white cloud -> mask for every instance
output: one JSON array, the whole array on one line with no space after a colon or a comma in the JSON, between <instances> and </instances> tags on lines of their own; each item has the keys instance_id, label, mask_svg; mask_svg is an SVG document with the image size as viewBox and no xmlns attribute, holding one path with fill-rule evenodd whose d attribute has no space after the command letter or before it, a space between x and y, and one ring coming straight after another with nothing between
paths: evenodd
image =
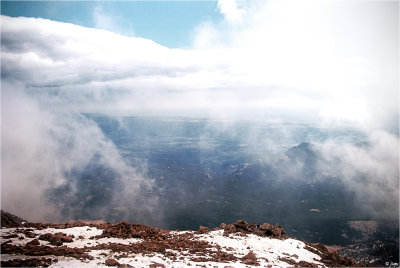
<instances>
[{"instance_id":1,"label":"white cloud","mask_svg":"<svg viewBox=\"0 0 400 268\"><path fill-rule=\"evenodd\" d=\"M123 35L128 36L134 36L134 31L132 26L129 20L128 20L122 16L116 14L112 14L109 9L106 13L104 6L99 5L93 9L93 23L95 28L107 30Z\"/></svg>"},{"instance_id":2,"label":"white cloud","mask_svg":"<svg viewBox=\"0 0 400 268\"><path fill-rule=\"evenodd\" d=\"M3 209L23 216L30 221L62 221L71 216L62 213L59 206L65 203L64 196L57 196L57 205L48 201L50 190L66 185L73 188L68 195L74 195L79 191L83 192L87 189L76 189L75 181L68 178L68 174L85 169L95 158L97 166L103 166L113 171L124 188L112 197L112 200L102 209L109 209L115 206L125 206L130 199L138 199L142 196L141 187L151 189L152 181L145 177L145 172L139 167L133 168L126 163L115 146L104 135L95 123L89 120L66 105L59 99L42 95L40 98L34 97L20 85L2 82L2 180L1 196ZM140 218L139 210L149 210L157 201L149 198L136 212ZM104 216L101 211L95 211L99 218Z\"/></svg>"},{"instance_id":3,"label":"white cloud","mask_svg":"<svg viewBox=\"0 0 400 268\"><path fill-rule=\"evenodd\" d=\"M55 91L71 104L82 110L109 111L123 110L136 111L151 110L155 107L166 110L189 110L193 108L211 111L215 109L245 109L256 108L262 110L273 108L314 110L324 118L333 122L350 121L366 128L392 125L395 118L398 111L398 82L396 76L398 49L393 35L397 35L396 20L399 13L388 8L393 2L377 4L358 2L353 4L328 2L328 4L312 1L257 1L248 3L239 9L245 14L240 28L223 22L216 24L206 22L198 26L195 41L196 49L183 50L166 48L146 39L122 36L111 32L40 19L2 17L3 47L2 55L4 78L20 80L32 87L48 92L45 88ZM228 14L239 8L236 2L221 2L218 6ZM96 13L102 14L100 7Z\"/></svg>"},{"instance_id":4,"label":"white cloud","mask_svg":"<svg viewBox=\"0 0 400 268\"><path fill-rule=\"evenodd\" d=\"M253 1L246 6L242 26L236 27L221 23L213 24L209 22L199 25L194 43L196 48L223 48L230 56L230 69L234 78L238 77L245 78L247 85L257 84L264 88L266 98L272 99L265 85L273 85L281 89L284 96L299 97L299 101L305 98L319 101L322 105L315 107L324 118L336 121L348 121L365 126L377 125L381 127L393 124L396 120L385 120L398 114L398 37L399 33L398 22L398 3L388 2L342 1L338 2L330 1ZM339 104L353 102L367 105L354 105L353 109L346 108L348 112L358 114L354 116L343 113ZM330 110L324 110L327 104ZM290 102L285 106L290 109Z\"/></svg>"},{"instance_id":5,"label":"white cloud","mask_svg":"<svg viewBox=\"0 0 400 268\"><path fill-rule=\"evenodd\" d=\"M326 4L310 1L261 1L239 8L235 1L220 1L219 6L227 21L216 24L210 22L199 25L193 50L169 49L146 39L122 36L105 30L88 28L42 19L1 17L2 47L2 142L3 166L2 193L3 205L28 212L39 203L48 183L58 185L65 181L64 173L73 167L77 167L96 154L102 155L104 163L121 173L123 178L134 178L134 185L145 183L142 175L123 163L119 154L95 125L82 119L79 112L149 112L165 114L173 111L184 112L201 111L212 116L223 116L256 110L260 113L273 109L298 112L311 111L322 116L328 124L347 122L375 133L376 129L393 128L398 122L398 7L398 2L330 2ZM97 27L113 30L115 25L98 9ZM21 189L12 181L19 181L24 185L44 185L29 196L29 187ZM374 155L364 161L374 166L381 162ZM29 206L17 202L21 194L30 199ZM62 147L64 138L74 141L69 149ZM395 154L398 149L389 147L390 155ZM385 175L378 169L374 175ZM389 174L386 180L393 180L393 176Z\"/></svg>"},{"instance_id":6,"label":"white cloud","mask_svg":"<svg viewBox=\"0 0 400 268\"><path fill-rule=\"evenodd\" d=\"M217 4L220 11L224 16L228 22L235 24L239 24L242 22L242 18L244 14L244 10L239 8L237 3L236 0L218 0L218 4Z\"/></svg>"},{"instance_id":7,"label":"white cloud","mask_svg":"<svg viewBox=\"0 0 400 268\"><path fill-rule=\"evenodd\" d=\"M332 171L341 173L340 178L345 182L348 189L354 192L357 201L361 208L365 209L371 214L383 218L398 220L399 180L399 138L392 134L382 131L375 131L368 136L368 144L361 146L357 146L350 144L341 144L336 142L330 141L320 145L320 150L325 158L326 164Z\"/></svg>"}]
</instances>

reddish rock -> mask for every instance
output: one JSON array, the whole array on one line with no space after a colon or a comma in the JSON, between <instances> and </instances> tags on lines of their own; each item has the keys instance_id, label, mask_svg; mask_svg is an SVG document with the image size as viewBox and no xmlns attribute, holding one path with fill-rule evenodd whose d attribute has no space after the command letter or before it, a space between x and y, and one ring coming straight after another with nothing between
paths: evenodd
<instances>
[{"instance_id":1,"label":"reddish rock","mask_svg":"<svg viewBox=\"0 0 400 268\"><path fill-rule=\"evenodd\" d=\"M120 264L120 263L114 259L107 259L105 262L106 265L109 266L118 266L119 268Z\"/></svg>"},{"instance_id":2,"label":"reddish rock","mask_svg":"<svg viewBox=\"0 0 400 268\"><path fill-rule=\"evenodd\" d=\"M254 254L251 250L248 254L241 258L244 259L248 259L257 260L257 258L255 254Z\"/></svg>"},{"instance_id":3,"label":"reddish rock","mask_svg":"<svg viewBox=\"0 0 400 268\"><path fill-rule=\"evenodd\" d=\"M64 242L68 243L73 242L73 238L70 236L60 236L62 242Z\"/></svg>"},{"instance_id":4,"label":"reddish rock","mask_svg":"<svg viewBox=\"0 0 400 268\"><path fill-rule=\"evenodd\" d=\"M271 235L272 233L272 229L274 228L273 225L272 225L268 223L264 223L258 227L260 228L258 229L265 230L271 230Z\"/></svg>"},{"instance_id":5,"label":"reddish rock","mask_svg":"<svg viewBox=\"0 0 400 268\"><path fill-rule=\"evenodd\" d=\"M61 232L55 234L47 233L39 236L39 240L45 240L59 247L52 247L41 245L38 239L33 240L25 245L13 245L11 240L6 241L1 244L1 254L9 254L33 256L62 256L76 258L82 260L95 259L87 253L93 250L107 250L121 258L139 254L152 256L156 253L163 254L167 258L173 261L187 258L192 261L225 263L241 261L244 265L259 265L256 255L250 251L247 255L240 259L231 253L223 252L221 247L205 241L196 240L195 232L177 233L142 225L123 222L116 224L86 222L74 222L65 224L39 223L26 223L24 227L40 229L51 228L69 228L79 226L85 226L88 230L93 226L103 229L102 235L93 238L108 237L129 238L133 237L142 238L140 242L127 245L115 243L97 244L82 248L71 248L61 245L65 243L72 242L74 237ZM219 228L224 230L224 235L239 232L239 235L255 234L261 236L266 236L279 239L284 239L288 237L280 224L273 225L266 223L259 225L255 223L249 224L243 220L239 220L232 224L221 224ZM306 249L321 256L321 262L328 266L350 266L354 265L361 266L350 259L341 257L328 251L323 244L306 243ZM3 266L49 266L54 260L48 260L31 258L27 260L12 260L0 263ZM311 267L315 264L302 261L298 262L298 255L289 255L290 258L280 256L280 260L297 267ZM132 267L128 264L120 264L116 259L106 259L105 264L109 266ZM35 238L34 229L16 229L15 233L22 233L29 237ZM206 233L210 231L207 227L200 226L198 233ZM164 267L164 264L152 263L149 267ZM184 252L184 257L175 252ZM10 237L18 237L13 233ZM82 235L79 239L83 239Z\"/></svg>"},{"instance_id":6,"label":"reddish rock","mask_svg":"<svg viewBox=\"0 0 400 268\"><path fill-rule=\"evenodd\" d=\"M249 265L252 265L259 266L259 263L258 263L256 255L255 255L251 250L248 254L243 257L242 258L242 263Z\"/></svg>"},{"instance_id":7,"label":"reddish rock","mask_svg":"<svg viewBox=\"0 0 400 268\"><path fill-rule=\"evenodd\" d=\"M49 240L53 235L49 233L45 233L45 234L40 235L38 239L40 240L49 241Z\"/></svg>"},{"instance_id":8,"label":"reddish rock","mask_svg":"<svg viewBox=\"0 0 400 268\"><path fill-rule=\"evenodd\" d=\"M124 221L117 224L113 225L108 228L104 229L102 234L101 237L108 237L127 238L141 238L146 235L146 230L144 230L146 226L136 225L131 224L127 222ZM144 232L140 232L142 231L139 229L143 229ZM142 228L139 227L144 227Z\"/></svg>"},{"instance_id":9,"label":"reddish rock","mask_svg":"<svg viewBox=\"0 0 400 268\"><path fill-rule=\"evenodd\" d=\"M165 239L165 234L169 232L167 231L139 224L132 224L125 221L112 225L103 230L103 233L96 238L108 237L127 238L138 238L147 239L151 237L155 237L162 240Z\"/></svg>"},{"instance_id":10,"label":"reddish rock","mask_svg":"<svg viewBox=\"0 0 400 268\"><path fill-rule=\"evenodd\" d=\"M49 241L51 245L60 246L63 244L61 237L57 236L52 236L49 240Z\"/></svg>"},{"instance_id":11,"label":"reddish rock","mask_svg":"<svg viewBox=\"0 0 400 268\"><path fill-rule=\"evenodd\" d=\"M29 258L27 259L16 259L5 261L1 261L1 267L47 267L49 266L53 263L58 261L57 259L45 258Z\"/></svg>"},{"instance_id":12,"label":"reddish rock","mask_svg":"<svg viewBox=\"0 0 400 268\"><path fill-rule=\"evenodd\" d=\"M4 242L1 244L1 246L12 243L12 241L10 240L8 240Z\"/></svg>"},{"instance_id":13,"label":"reddish rock","mask_svg":"<svg viewBox=\"0 0 400 268\"><path fill-rule=\"evenodd\" d=\"M21 246L13 245L8 243L4 243L0 245L2 254L18 254L32 256L46 256L53 255L58 256L73 257L79 259L93 259L93 257L85 253L85 249L80 248L76 248L58 247L57 248L53 247L45 246L41 245L33 246Z\"/></svg>"},{"instance_id":14,"label":"reddish rock","mask_svg":"<svg viewBox=\"0 0 400 268\"><path fill-rule=\"evenodd\" d=\"M232 224L235 226L235 227L237 231L243 231L248 232L249 230L249 225L246 221L242 220L239 220Z\"/></svg>"},{"instance_id":15,"label":"reddish rock","mask_svg":"<svg viewBox=\"0 0 400 268\"><path fill-rule=\"evenodd\" d=\"M18 236L16 233L12 233L12 234L2 236L2 238L7 239L19 237Z\"/></svg>"},{"instance_id":16,"label":"reddish rock","mask_svg":"<svg viewBox=\"0 0 400 268\"><path fill-rule=\"evenodd\" d=\"M47 233L39 236L39 240L42 240L49 241L51 245L60 246L65 242L68 243L73 242L73 240L72 236L68 236L64 233L57 233L55 234Z\"/></svg>"},{"instance_id":17,"label":"reddish rock","mask_svg":"<svg viewBox=\"0 0 400 268\"><path fill-rule=\"evenodd\" d=\"M6 228L13 227L18 227L23 226L22 223L23 222L27 222L21 218L11 214L2 210L1 211L1 227L8 227Z\"/></svg>"},{"instance_id":18,"label":"reddish rock","mask_svg":"<svg viewBox=\"0 0 400 268\"><path fill-rule=\"evenodd\" d=\"M59 232L54 234L56 236L61 236L59 237L63 236L66 236L66 234L62 232Z\"/></svg>"},{"instance_id":19,"label":"reddish rock","mask_svg":"<svg viewBox=\"0 0 400 268\"><path fill-rule=\"evenodd\" d=\"M289 258L283 257L278 257L279 260L287 263L293 266L294 267L316 267L316 265L315 264L303 261L297 262L294 260Z\"/></svg>"},{"instance_id":20,"label":"reddish rock","mask_svg":"<svg viewBox=\"0 0 400 268\"><path fill-rule=\"evenodd\" d=\"M343 257L339 256L338 252L329 252L329 250L324 245L317 243L318 244L313 244L309 242L305 242L306 244L306 249L320 256L321 256L321 262L330 267L349 266L361 267L365 267L365 263L355 263L354 260L350 259L351 258Z\"/></svg>"},{"instance_id":21,"label":"reddish rock","mask_svg":"<svg viewBox=\"0 0 400 268\"><path fill-rule=\"evenodd\" d=\"M274 226L270 224L266 223L262 224L263 225L258 225L254 222L255 223L249 224L243 220L239 220L234 223L228 225L224 224L220 226L224 228L224 235L229 235L227 234L239 232L247 234L250 233L260 236L264 236L276 238L281 239L285 239L288 237L286 233L281 225L277 224Z\"/></svg>"},{"instance_id":22,"label":"reddish rock","mask_svg":"<svg viewBox=\"0 0 400 268\"><path fill-rule=\"evenodd\" d=\"M209 231L209 228L202 226L201 225L198 231L198 233L203 234L209 233L210 229Z\"/></svg>"},{"instance_id":23,"label":"reddish rock","mask_svg":"<svg viewBox=\"0 0 400 268\"><path fill-rule=\"evenodd\" d=\"M319 243L315 243L314 245L313 243L313 247L319 250L323 253L328 253L328 250L325 245Z\"/></svg>"},{"instance_id":24,"label":"reddish rock","mask_svg":"<svg viewBox=\"0 0 400 268\"><path fill-rule=\"evenodd\" d=\"M232 224L229 224L228 226L227 224L224 230L224 235L226 235L232 233L236 233L237 231L236 227Z\"/></svg>"},{"instance_id":25,"label":"reddish rock","mask_svg":"<svg viewBox=\"0 0 400 268\"><path fill-rule=\"evenodd\" d=\"M34 232L30 231L25 231L24 233L26 237L31 238L35 238L36 236L36 234Z\"/></svg>"},{"instance_id":26,"label":"reddish rock","mask_svg":"<svg viewBox=\"0 0 400 268\"><path fill-rule=\"evenodd\" d=\"M257 228L260 230L261 230L262 236L270 236L276 238L287 238L286 232L285 232L283 228L280 224L276 224L274 227L273 225L266 223L264 223Z\"/></svg>"},{"instance_id":27,"label":"reddish rock","mask_svg":"<svg viewBox=\"0 0 400 268\"><path fill-rule=\"evenodd\" d=\"M26 244L28 246L33 246L40 245L40 243L38 239L35 239L31 241Z\"/></svg>"}]
</instances>

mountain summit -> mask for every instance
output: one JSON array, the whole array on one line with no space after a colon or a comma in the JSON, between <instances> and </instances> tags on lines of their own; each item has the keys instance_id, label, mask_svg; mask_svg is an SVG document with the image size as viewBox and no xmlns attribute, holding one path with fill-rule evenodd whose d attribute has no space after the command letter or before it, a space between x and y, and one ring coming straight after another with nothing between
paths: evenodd
<instances>
[{"instance_id":1,"label":"mountain summit","mask_svg":"<svg viewBox=\"0 0 400 268\"><path fill-rule=\"evenodd\" d=\"M243 220L239 220L232 224L222 223L219 227L212 229L202 227L197 231L177 231L165 230L139 224L134 224L124 221L116 224L112 224L101 221L91 222L74 222L62 224L18 222L10 222L2 217L1 240L1 266L28 266L79 267L109 266L132 267L186 267L191 266L214 267L249 267L253 266L272 267L321 267L362 265L347 258L342 258L336 253L330 252L323 244L313 244L288 237L283 227L278 224L274 225L266 223L259 225L255 223L249 224Z\"/></svg>"}]
</instances>

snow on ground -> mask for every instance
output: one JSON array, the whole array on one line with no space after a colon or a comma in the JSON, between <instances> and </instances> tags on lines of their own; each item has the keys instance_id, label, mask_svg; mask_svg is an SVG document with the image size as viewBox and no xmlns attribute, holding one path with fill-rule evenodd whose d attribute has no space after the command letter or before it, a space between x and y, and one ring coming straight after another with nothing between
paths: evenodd
<instances>
[{"instance_id":1,"label":"snow on ground","mask_svg":"<svg viewBox=\"0 0 400 268\"><path fill-rule=\"evenodd\" d=\"M227 252L234 253L239 257L243 257L251 251L258 257L261 266L271 264L279 267L294 266L282 261L279 261L278 257L284 257L293 259L297 262L302 261L313 263L323 266L321 262L315 261L322 259L318 255L307 250L304 243L298 240L292 239L287 239L283 240L266 237L262 237L252 234L248 234L244 236L236 234L231 234L228 236L223 236L223 230L217 230L219 231L214 231L207 234L195 235L200 239L220 246Z\"/></svg>"},{"instance_id":2,"label":"snow on ground","mask_svg":"<svg viewBox=\"0 0 400 268\"><path fill-rule=\"evenodd\" d=\"M72 248L81 248L95 246L100 244L115 243L123 244L128 245L132 243L138 243L144 240L140 239L134 238L125 239L111 238L107 238L89 239L95 236L101 235L103 230L93 227L83 226L85 227L75 227L63 229L49 228L44 229L40 230L34 229L34 233L40 235L48 233L55 234L60 232L64 233L68 236L72 235L75 237L72 243L64 243L65 246ZM25 239L14 238L10 238L13 244L18 245L24 245L36 238L29 238L23 233L18 233L19 237L23 237ZM9 234L15 232L17 228L1 228L0 231L1 236ZM57 247L50 244L49 242L41 240L40 244L52 247ZM32 230L32 228L18 228L20 230Z\"/></svg>"},{"instance_id":3,"label":"snow on ground","mask_svg":"<svg viewBox=\"0 0 400 268\"><path fill-rule=\"evenodd\" d=\"M159 253L132 253L124 254L120 252L113 252L107 249L93 249L87 252L94 260L80 260L72 257L56 256L43 256L46 257L57 258L58 262L52 264L50 267L95 267L104 266L107 259L115 259L121 264L128 264L135 267L148 267L153 264L162 264L166 267L186 267L190 266L195 267L252 267L243 263L241 258L250 252L255 254L261 267L293 267L293 264L283 261L282 258L290 259L297 263L303 261L314 264L315 266L324 267L323 263L319 262L320 256L307 250L305 243L294 239L285 239L283 240L249 234L244 235L239 233L231 234L228 236L223 236L224 230L218 230L203 234L195 234L194 232L180 231L169 232L173 236L177 236L185 234L194 234L189 239L194 240L205 241L211 244L211 250L226 252L232 254L239 259L235 261L225 262L211 262L203 261L199 262L193 261L193 254L191 255L188 250L177 251L179 250L166 249L166 253L174 253L175 258ZM73 242L62 244L70 248L79 248L90 247L102 244L114 243L128 245L142 242L145 240L132 238L128 239L116 238L92 238L102 234L102 230L95 227L75 227L63 229L49 228L39 230L32 228L19 228L19 230L30 229L36 234L36 239L40 234L50 233L55 234L59 232L74 236ZM24 233L18 232L18 237L12 238L2 238L5 236L16 233L16 228L1 228L0 235L2 236L1 243L10 240L12 245L24 245L34 239L26 237ZM19 256L7 254L1 254L2 261L19 258L33 258L26 256ZM49 242L40 240L40 244L51 246ZM206 254L203 258L209 258ZM21 241L20 237L25 237Z\"/></svg>"},{"instance_id":4,"label":"snow on ground","mask_svg":"<svg viewBox=\"0 0 400 268\"><path fill-rule=\"evenodd\" d=\"M81 227L75 227L63 229L49 228L44 229L35 231L35 233L45 234L46 233L50 233L54 234L60 232L64 233L67 235L73 235L76 237L82 236L87 239L88 239L93 236L101 235L102 234L102 230L97 228L98 227L92 227L85 226Z\"/></svg>"}]
</instances>

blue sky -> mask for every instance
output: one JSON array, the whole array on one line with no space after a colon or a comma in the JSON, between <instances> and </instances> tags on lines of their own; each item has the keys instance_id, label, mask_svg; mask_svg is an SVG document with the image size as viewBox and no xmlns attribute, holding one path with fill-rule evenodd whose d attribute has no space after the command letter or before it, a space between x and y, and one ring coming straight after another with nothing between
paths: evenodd
<instances>
[{"instance_id":1,"label":"blue sky","mask_svg":"<svg viewBox=\"0 0 400 268\"><path fill-rule=\"evenodd\" d=\"M180 48L189 46L193 37L193 30L200 24L206 21L215 23L223 19L217 7L217 1L124 1L120 2L108 1L21 1L1 1L1 14L13 17L21 16L46 18L57 21L71 23L87 27L100 28L113 31L123 35L141 37L150 39L162 45L172 48Z\"/></svg>"}]
</instances>

